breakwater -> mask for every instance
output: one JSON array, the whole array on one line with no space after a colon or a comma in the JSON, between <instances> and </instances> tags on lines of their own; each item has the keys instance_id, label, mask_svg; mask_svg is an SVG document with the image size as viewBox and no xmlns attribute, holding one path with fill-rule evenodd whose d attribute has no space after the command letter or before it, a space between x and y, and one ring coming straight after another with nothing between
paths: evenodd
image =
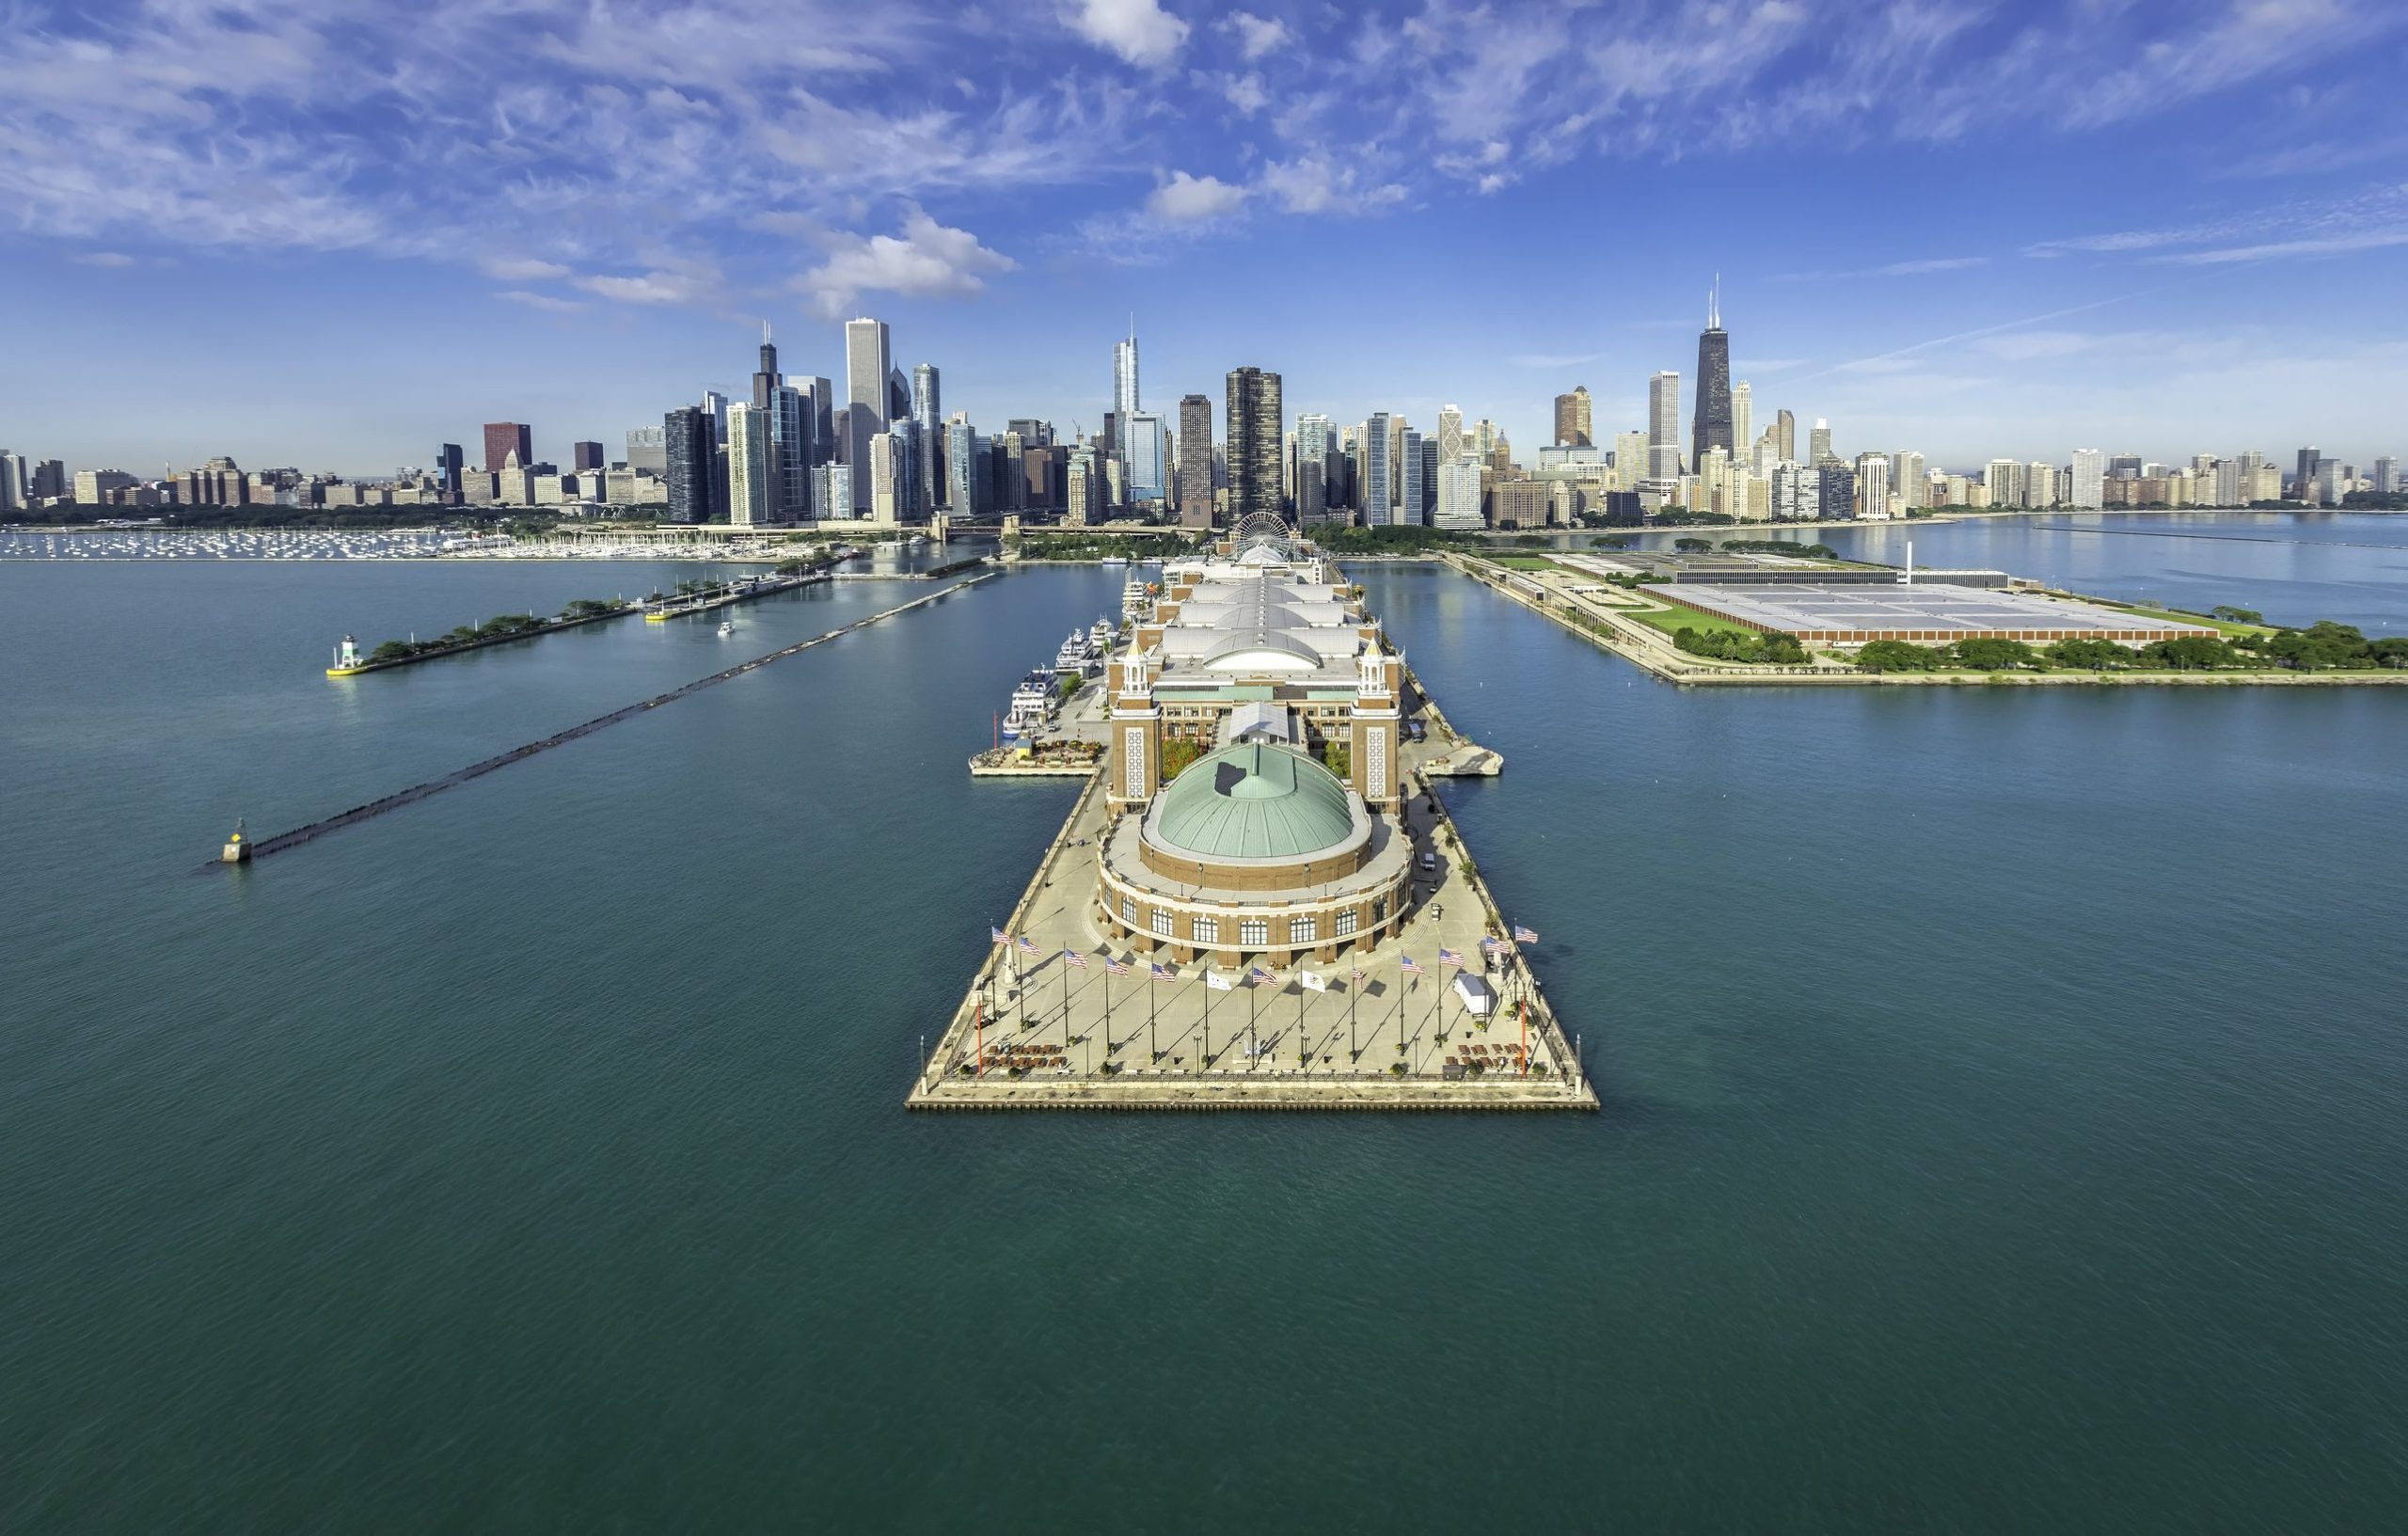
<instances>
[{"instance_id":1,"label":"breakwater","mask_svg":"<svg viewBox=\"0 0 2408 1536\"><path fill-rule=\"evenodd\" d=\"M315 822L251 841L247 863L252 863L404 807L533 756L884 620L943 599L990 578L992 573L985 573L822 633L531 742ZM200 867L213 870L244 865L214 861Z\"/></svg>"}]
</instances>

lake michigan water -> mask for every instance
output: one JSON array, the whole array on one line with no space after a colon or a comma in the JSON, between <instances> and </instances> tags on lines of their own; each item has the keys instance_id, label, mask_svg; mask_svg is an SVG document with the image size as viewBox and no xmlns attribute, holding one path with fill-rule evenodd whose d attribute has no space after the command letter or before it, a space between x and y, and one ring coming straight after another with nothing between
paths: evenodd
<instances>
[{"instance_id":1,"label":"lake michigan water","mask_svg":"<svg viewBox=\"0 0 2408 1536\"><path fill-rule=\"evenodd\" d=\"M1505 775L1445 791L1605 1096L1594 1117L907 1116L911 1070L1072 799L1071 784L972 783L962 770L1020 673L1118 599L1118 569L1021 571L241 872L198 872L239 815L265 832L347 807L931 589L904 581L826 585L741 610L737 625L611 624L345 683L321 676L326 647L692 575L672 566L0 564L0 806L12 874L0 970L0 1529L1528 1528L2311 1530L2392 1528L2408 1501L2408 968L2400 958L2408 697L2389 689L1674 690L1442 568L1363 566L1371 602L1458 725L1507 755ZM2213 550L2094 536L2116 580L2223 561L2194 590L2284 616L2300 540ZM2407 618L2398 536L2342 577L2361 615Z\"/></svg>"}]
</instances>

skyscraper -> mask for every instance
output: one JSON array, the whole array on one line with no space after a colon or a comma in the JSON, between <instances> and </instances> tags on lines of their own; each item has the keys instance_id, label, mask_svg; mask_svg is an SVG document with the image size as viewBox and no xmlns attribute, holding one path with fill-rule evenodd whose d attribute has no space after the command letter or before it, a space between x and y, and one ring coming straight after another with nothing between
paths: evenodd
<instances>
[{"instance_id":1,"label":"skyscraper","mask_svg":"<svg viewBox=\"0 0 2408 1536\"><path fill-rule=\"evenodd\" d=\"M512 453L515 452L518 466L531 466L534 462L531 451L531 429L528 424L513 422L491 422L483 425L484 469L499 470L510 463Z\"/></svg>"},{"instance_id":2,"label":"skyscraper","mask_svg":"<svg viewBox=\"0 0 2408 1536\"><path fill-rule=\"evenodd\" d=\"M626 463L630 470L649 470L653 475L665 481L667 477L667 431L662 425L643 428L629 429L626 435Z\"/></svg>"},{"instance_id":3,"label":"skyscraper","mask_svg":"<svg viewBox=\"0 0 2408 1536\"><path fill-rule=\"evenodd\" d=\"M1113 411L1124 420L1141 409L1138 369L1138 352L1133 330L1127 340L1114 342L1113 351Z\"/></svg>"},{"instance_id":4,"label":"skyscraper","mask_svg":"<svg viewBox=\"0 0 2408 1536\"><path fill-rule=\"evenodd\" d=\"M1120 418L1121 451L1125 463L1128 499L1132 503L1159 502L1166 499L1169 493L1169 435L1164 418L1152 413L1138 411Z\"/></svg>"},{"instance_id":5,"label":"skyscraper","mask_svg":"<svg viewBox=\"0 0 2408 1536\"><path fill-rule=\"evenodd\" d=\"M684 524L701 524L715 521L718 446L717 432L711 414L701 406L683 406L665 414L663 425L665 443L670 521Z\"/></svg>"},{"instance_id":6,"label":"skyscraper","mask_svg":"<svg viewBox=\"0 0 2408 1536\"><path fill-rule=\"evenodd\" d=\"M15 511L23 508L28 503L29 483L26 461L24 455L0 451L0 511Z\"/></svg>"},{"instance_id":7,"label":"skyscraper","mask_svg":"<svg viewBox=\"0 0 2408 1536\"><path fill-rule=\"evenodd\" d=\"M778 521L776 497L780 483L771 445L770 425L772 412L768 406L739 404L730 409L728 450L729 523L737 526L759 526Z\"/></svg>"},{"instance_id":8,"label":"skyscraper","mask_svg":"<svg viewBox=\"0 0 2408 1536\"><path fill-rule=\"evenodd\" d=\"M2077 508L2096 509L2103 505L2104 453L2098 449L2075 449L2071 460L2072 483L2070 503Z\"/></svg>"},{"instance_id":9,"label":"skyscraper","mask_svg":"<svg viewBox=\"0 0 2408 1536\"><path fill-rule=\"evenodd\" d=\"M1359 509L1364 526L1383 526L1391 522L1390 486L1393 481L1391 419L1387 412L1374 412L1364 424L1359 436L1363 465L1359 493Z\"/></svg>"},{"instance_id":10,"label":"skyscraper","mask_svg":"<svg viewBox=\"0 0 2408 1536\"><path fill-rule=\"evenodd\" d=\"M1680 374L1671 371L1660 371L1651 377L1649 396L1649 436L1647 478L1662 487L1679 479L1682 470L1678 433Z\"/></svg>"},{"instance_id":11,"label":"skyscraper","mask_svg":"<svg viewBox=\"0 0 2408 1536\"><path fill-rule=\"evenodd\" d=\"M757 368L752 378L751 404L754 409L765 412L771 408L775 389L782 381L775 346L771 343L769 325L765 322L763 327L763 340L759 347Z\"/></svg>"},{"instance_id":12,"label":"skyscraper","mask_svg":"<svg viewBox=\"0 0 2408 1536\"><path fill-rule=\"evenodd\" d=\"M1282 387L1280 375L1249 366L1231 371L1227 376L1225 421L1231 524L1256 515L1281 515Z\"/></svg>"},{"instance_id":13,"label":"skyscraper","mask_svg":"<svg viewBox=\"0 0 2408 1536\"><path fill-rule=\"evenodd\" d=\"M812 464L817 466L834 462L838 455L835 416L836 405L832 382L824 377L813 377L803 388L811 417Z\"/></svg>"},{"instance_id":14,"label":"skyscraper","mask_svg":"<svg viewBox=\"0 0 2408 1536\"><path fill-rule=\"evenodd\" d=\"M1180 400L1177 445L1177 492L1182 527L1210 528L1214 524L1213 473L1213 446L1210 398L1199 394L1188 394Z\"/></svg>"},{"instance_id":15,"label":"skyscraper","mask_svg":"<svg viewBox=\"0 0 2408 1536\"><path fill-rule=\"evenodd\" d=\"M1422 435L1407 426L1398 433L1396 438L1396 471L1399 489L1393 520L1399 524L1418 525L1424 521L1425 496L1422 480Z\"/></svg>"},{"instance_id":16,"label":"skyscraper","mask_svg":"<svg viewBox=\"0 0 2408 1536\"><path fill-rule=\"evenodd\" d=\"M1751 384L1743 379L1733 386L1732 430L1734 457L1744 462L1751 451L1755 441L1752 423L1752 393Z\"/></svg>"},{"instance_id":17,"label":"skyscraper","mask_svg":"<svg viewBox=\"0 0 2408 1536\"><path fill-rule=\"evenodd\" d=\"M2296 482L2302 492L2316 479L2321 454L2317 447L2304 447L2297 450L2296 466Z\"/></svg>"},{"instance_id":18,"label":"skyscraper","mask_svg":"<svg viewBox=\"0 0 2408 1536\"><path fill-rule=\"evenodd\" d=\"M769 434L778 522L802 522L813 517L811 472L817 447L812 401L799 388L780 382L773 390L769 409Z\"/></svg>"},{"instance_id":19,"label":"skyscraper","mask_svg":"<svg viewBox=\"0 0 2408 1536\"><path fill-rule=\"evenodd\" d=\"M1784 408L1777 412L1775 428L1779 458L1796 462L1795 418L1792 412Z\"/></svg>"},{"instance_id":20,"label":"skyscraper","mask_svg":"<svg viewBox=\"0 0 2408 1536\"><path fill-rule=\"evenodd\" d=\"M461 445L446 443L439 446L436 457L436 471L438 492L445 504L458 504L464 492L464 464Z\"/></svg>"},{"instance_id":21,"label":"skyscraper","mask_svg":"<svg viewBox=\"0 0 2408 1536\"><path fill-rule=\"evenodd\" d=\"M1819 465L1834 459L1831 435L1827 420L1818 418L1811 430L1809 458L1812 463Z\"/></svg>"},{"instance_id":22,"label":"skyscraper","mask_svg":"<svg viewBox=\"0 0 2408 1536\"><path fill-rule=\"evenodd\" d=\"M842 451L845 461L855 467L851 480L852 516L868 516L878 467L870 461L871 437L881 435L888 421L887 379L891 369L889 328L883 322L864 317L848 321L845 325L848 418Z\"/></svg>"},{"instance_id":23,"label":"skyscraper","mask_svg":"<svg viewBox=\"0 0 2408 1536\"><path fill-rule=\"evenodd\" d=\"M945 480L941 460L943 441L940 369L931 363L915 364L911 373L912 419L918 424L919 452L920 504L924 510L933 510L942 501Z\"/></svg>"},{"instance_id":24,"label":"skyscraper","mask_svg":"<svg viewBox=\"0 0 2408 1536\"><path fill-rule=\"evenodd\" d=\"M1731 453L1735 447L1728 337L1720 325L1719 308L1719 280L1710 294L1707 325L1699 337L1697 387L1694 406L1691 451L1691 465L1702 464L1710 449L1719 447Z\"/></svg>"},{"instance_id":25,"label":"skyscraper","mask_svg":"<svg viewBox=\"0 0 2408 1536\"><path fill-rule=\"evenodd\" d=\"M863 459L869 470L868 516L882 524L898 524L905 518L909 491L903 441L890 431L874 432L863 450Z\"/></svg>"},{"instance_id":26,"label":"skyscraper","mask_svg":"<svg viewBox=\"0 0 2408 1536\"><path fill-rule=\"evenodd\" d=\"M1554 402L1554 443L1558 446L1592 447L1592 415L1591 395L1584 386L1576 386L1572 392L1556 396Z\"/></svg>"},{"instance_id":27,"label":"skyscraper","mask_svg":"<svg viewBox=\"0 0 2408 1536\"><path fill-rule=\"evenodd\" d=\"M1450 463L1465 455L1465 450L1462 411L1455 404L1443 404L1439 413L1436 437L1441 464Z\"/></svg>"},{"instance_id":28,"label":"skyscraper","mask_svg":"<svg viewBox=\"0 0 2408 1536\"><path fill-rule=\"evenodd\" d=\"M975 478L978 446L976 435L966 412L956 411L945 424L945 451L943 456L946 478L944 503L953 516L963 519L982 510Z\"/></svg>"}]
</instances>

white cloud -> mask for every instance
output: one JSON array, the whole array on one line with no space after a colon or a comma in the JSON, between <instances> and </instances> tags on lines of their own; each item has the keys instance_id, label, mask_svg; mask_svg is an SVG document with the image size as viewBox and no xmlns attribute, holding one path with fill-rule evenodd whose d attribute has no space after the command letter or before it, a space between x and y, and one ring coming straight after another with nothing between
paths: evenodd
<instances>
[{"instance_id":1,"label":"white cloud","mask_svg":"<svg viewBox=\"0 0 2408 1536\"><path fill-rule=\"evenodd\" d=\"M559 278L570 276L572 269L560 263L533 259L484 258L480 262L480 267L490 277L506 281L525 281Z\"/></svg>"},{"instance_id":2,"label":"white cloud","mask_svg":"<svg viewBox=\"0 0 2408 1536\"><path fill-rule=\"evenodd\" d=\"M1189 31L1188 24L1164 10L1157 0L1072 0L1068 24L1088 40L1114 53L1131 64L1150 68L1169 63L1182 48Z\"/></svg>"},{"instance_id":3,"label":"white cloud","mask_svg":"<svg viewBox=\"0 0 2408 1536\"><path fill-rule=\"evenodd\" d=\"M582 302L526 290L498 291L493 296L499 299L551 312L576 312L583 310L588 307Z\"/></svg>"},{"instance_id":4,"label":"white cloud","mask_svg":"<svg viewBox=\"0 0 2408 1536\"><path fill-rule=\"evenodd\" d=\"M822 238L829 259L795 282L829 319L841 318L863 292L888 292L911 296L969 296L984 292L983 275L1014 270L1015 261L982 245L969 230L943 226L915 205L908 208L901 236L864 236L836 230Z\"/></svg>"},{"instance_id":5,"label":"white cloud","mask_svg":"<svg viewBox=\"0 0 2408 1536\"><path fill-rule=\"evenodd\" d=\"M1156 218L1174 223L1196 223L1221 217L1238 211L1250 196L1249 189L1219 181L1212 176L1196 177L1180 170L1156 188L1148 200L1147 211Z\"/></svg>"},{"instance_id":6,"label":"white cloud","mask_svg":"<svg viewBox=\"0 0 2408 1536\"><path fill-rule=\"evenodd\" d=\"M1248 60L1260 59L1288 41L1291 35L1284 22L1277 19L1268 19L1243 10L1232 13L1222 21L1222 27L1237 36L1243 55Z\"/></svg>"},{"instance_id":7,"label":"white cloud","mask_svg":"<svg viewBox=\"0 0 2408 1536\"><path fill-rule=\"evenodd\" d=\"M1355 166L1336 165L1323 151L1311 150L1290 161L1266 164L1260 178L1260 187L1287 212L1302 214L1367 212L1402 203L1407 194L1402 184L1385 183L1366 188L1359 186Z\"/></svg>"},{"instance_id":8,"label":"white cloud","mask_svg":"<svg viewBox=\"0 0 2408 1536\"><path fill-rule=\"evenodd\" d=\"M1261 109L1270 99L1261 75L1258 72L1249 72L1242 76L1221 75L1210 77L1214 87L1243 115L1251 116Z\"/></svg>"},{"instance_id":9,"label":"white cloud","mask_svg":"<svg viewBox=\"0 0 2408 1536\"><path fill-rule=\"evenodd\" d=\"M719 286L712 277L691 272L657 269L634 275L582 275L570 278L573 285L594 294L619 302L636 304L689 304L705 302L714 296Z\"/></svg>"},{"instance_id":10,"label":"white cloud","mask_svg":"<svg viewBox=\"0 0 2408 1536\"><path fill-rule=\"evenodd\" d=\"M126 253L106 250L77 253L72 260L80 263L97 267L119 269L131 267L136 264L135 259Z\"/></svg>"}]
</instances>

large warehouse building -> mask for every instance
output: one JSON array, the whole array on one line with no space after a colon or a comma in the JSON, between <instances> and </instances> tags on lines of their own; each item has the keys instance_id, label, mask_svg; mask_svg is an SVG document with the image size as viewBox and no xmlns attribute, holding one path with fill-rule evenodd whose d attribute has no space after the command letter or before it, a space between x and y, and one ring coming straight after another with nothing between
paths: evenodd
<instances>
[{"instance_id":1,"label":"large warehouse building","mask_svg":"<svg viewBox=\"0 0 2408 1536\"><path fill-rule=\"evenodd\" d=\"M2064 639L2097 639L2136 644L2188 636L2215 636L2212 626L2163 620L2090 603L2025 593L1992 591L1949 585L1729 587L1685 582L1650 587L1651 595L1763 632L1787 634L1809 645L1856 646L1882 640L1935 644L1975 639L2004 639L2042 644Z\"/></svg>"}]
</instances>

